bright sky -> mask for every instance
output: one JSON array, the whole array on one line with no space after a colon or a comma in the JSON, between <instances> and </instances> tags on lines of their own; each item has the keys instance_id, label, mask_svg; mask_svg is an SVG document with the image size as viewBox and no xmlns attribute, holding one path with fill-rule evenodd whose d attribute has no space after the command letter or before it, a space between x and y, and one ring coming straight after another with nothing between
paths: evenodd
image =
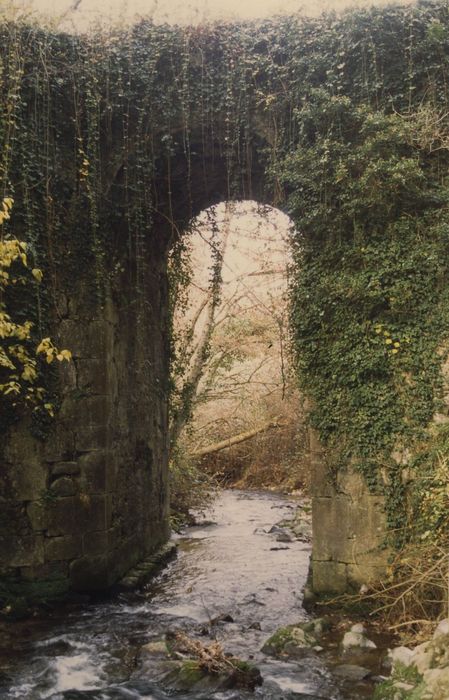
<instances>
[{"instance_id":1,"label":"bright sky","mask_svg":"<svg viewBox=\"0 0 449 700\"><path fill-rule=\"evenodd\" d=\"M39 12L47 14L61 22L65 29L72 27L83 28L94 22L118 24L131 22L140 17L151 17L158 22L166 21L170 23L198 23L220 19L256 18L301 12L305 14L318 14L322 11L330 9L339 10L349 6L359 5L387 4L389 0L187 0L183 1L179 0L12 0L15 4L33 8Z\"/></svg>"}]
</instances>

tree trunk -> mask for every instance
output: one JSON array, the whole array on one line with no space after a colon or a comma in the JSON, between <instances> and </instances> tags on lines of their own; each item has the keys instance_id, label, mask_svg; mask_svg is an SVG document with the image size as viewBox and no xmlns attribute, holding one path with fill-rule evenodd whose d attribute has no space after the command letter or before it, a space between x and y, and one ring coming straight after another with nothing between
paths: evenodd
<instances>
[{"instance_id":1,"label":"tree trunk","mask_svg":"<svg viewBox=\"0 0 449 700\"><path fill-rule=\"evenodd\" d=\"M218 442L196 451L190 454L190 457L195 458L199 458L222 450L226 448L243 442L257 435L258 434L278 425L279 418L275 418L259 426L258 428L243 432L237 435L222 441Z\"/></svg>"}]
</instances>

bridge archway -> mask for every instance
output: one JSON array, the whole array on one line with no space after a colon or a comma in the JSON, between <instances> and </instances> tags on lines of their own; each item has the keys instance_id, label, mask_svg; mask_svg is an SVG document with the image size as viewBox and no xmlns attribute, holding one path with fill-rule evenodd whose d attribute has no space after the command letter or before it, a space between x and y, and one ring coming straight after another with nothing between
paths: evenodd
<instances>
[{"instance_id":1,"label":"bridge archway","mask_svg":"<svg viewBox=\"0 0 449 700\"><path fill-rule=\"evenodd\" d=\"M167 410L169 335L167 252L193 215L220 201L246 199L282 206L285 196L273 170L273 153L297 157L298 169L290 185L299 189L309 166L297 146L313 146L336 125L339 151L359 147L360 115L369 112L368 129L381 117L391 127L390 115L370 112L370 104L390 109L393 94L395 111L409 110L412 94L419 106L430 85L446 110L446 67L440 56L448 21L443 9L432 6L386 10L335 19L270 21L255 28L248 25L188 29L157 27L145 21L126 34L105 39L74 37L17 25L0 26L0 50L6 87L1 96L4 151L0 173L4 189L14 193L17 231L27 239L45 270L48 333L75 355L71 368L60 368L57 419L50 425L40 416L30 437L27 417L11 423L2 456L5 467L0 479L6 525L0 565L1 576L35 581L55 576L77 589L107 587L164 540L167 534ZM376 550L385 530L380 497L368 492L361 477L347 470L331 481L326 466L328 459L312 433L312 460L316 483L315 502L314 585L319 591L364 581L382 570L383 560ZM408 435L410 413L396 414L391 399L392 357L378 344L386 369L380 380L383 391L363 397L356 414L372 438L371 420L391 408L381 441L388 463L397 437ZM394 174L399 194L390 209L375 201L379 214L397 210L414 222L422 213L401 189L404 177L401 156ZM411 416L420 429L431 420L435 385L431 391L414 392L421 409ZM339 239L340 227L331 234L322 226L315 252ZM419 359L433 383L436 375L429 353ZM371 389L379 378L378 366L365 368ZM408 165L423 163L407 141ZM417 58L416 71L410 72L410 57L431 56L426 66ZM353 334L352 339L370 346L373 334ZM347 315L352 310L350 298L336 301ZM392 299L384 297L377 306L390 314ZM370 191L386 194L380 185L390 180L385 176ZM325 428L329 437L335 427L328 412ZM427 342L432 349L438 335L428 333ZM424 180L424 169L415 170L416 182ZM359 220L351 246L364 227ZM39 323L39 303L30 309ZM430 273L424 283L437 296L432 284ZM358 382L357 358L350 360ZM355 168L349 184L360 182ZM342 167L337 186L349 173ZM334 165L323 151L321 163ZM345 393L349 414L355 408ZM383 279L372 287L382 291ZM404 389L413 397L412 383Z\"/></svg>"}]
</instances>

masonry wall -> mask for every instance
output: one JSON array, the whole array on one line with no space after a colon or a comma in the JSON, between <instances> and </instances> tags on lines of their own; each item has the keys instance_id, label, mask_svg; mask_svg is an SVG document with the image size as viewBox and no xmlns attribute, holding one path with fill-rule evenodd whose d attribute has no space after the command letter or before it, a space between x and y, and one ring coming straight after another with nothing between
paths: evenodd
<instances>
[{"instance_id":1,"label":"masonry wall","mask_svg":"<svg viewBox=\"0 0 449 700\"><path fill-rule=\"evenodd\" d=\"M371 493L360 474L349 466L333 480L326 466L326 458L315 431L310 429L310 455L311 469L313 541L311 566L312 574L312 588L316 594L339 593L352 589L359 589L361 585L381 579L385 572L388 553L384 546L386 530L386 525L383 496Z\"/></svg>"},{"instance_id":2,"label":"masonry wall","mask_svg":"<svg viewBox=\"0 0 449 700\"><path fill-rule=\"evenodd\" d=\"M132 566L168 537L167 440L167 407L168 353L167 322L168 304L165 255L154 249L147 257L139 291L133 287L132 275L123 269L115 278L101 303L94 302L88 277L82 279L70 297L63 295L58 299L58 314L52 334L60 346L72 350L74 362L59 364L61 408L47 437L43 441L32 437L27 423L21 422L12 427L2 447L0 478L0 580L7 583L37 581L59 591L70 588L79 591L104 589L113 584Z\"/></svg>"}]
</instances>

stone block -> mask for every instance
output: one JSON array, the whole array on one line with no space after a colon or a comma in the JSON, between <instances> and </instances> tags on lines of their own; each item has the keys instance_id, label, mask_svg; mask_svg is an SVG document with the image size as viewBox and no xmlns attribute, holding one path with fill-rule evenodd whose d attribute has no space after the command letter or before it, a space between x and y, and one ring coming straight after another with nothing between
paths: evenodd
<instances>
[{"instance_id":1,"label":"stone block","mask_svg":"<svg viewBox=\"0 0 449 700\"><path fill-rule=\"evenodd\" d=\"M103 396L87 396L75 394L65 397L62 403L59 413L59 417L64 421L73 422L76 426L77 434L87 426L94 425L103 425L105 422L105 415L108 409L108 404Z\"/></svg>"},{"instance_id":2,"label":"stone block","mask_svg":"<svg viewBox=\"0 0 449 700\"><path fill-rule=\"evenodd\" d=\"M79 463L81 470L81 482L82 490L89 494L103 493L111 489L113 479L110 478L110 472L114 471L110 452L103 450L95 450L85 454L80 458Z\"/></svg>"},{"instance_id":3,"label":"stone block","mask_svg":"<svg viewBox=\"0 0 449 700\"><path fill-rule=\"evenodd\" d=\"M46 562L46 563L33 566L23 567L20 568L20 577L27 581L38 581L37 586L42 582L50 580L58 580L62 582L65 577L67 579L66 588L68 585L68 562L58 561L53 562Z\"/></svg>"},{"instance_id":4,"label":"stone block","mask_svg":"<svg viewBox=\"0 0 449 700\"><path fill-rule=\"evenodd\" d=\"M35 501L28 504L26 510L27 514L31 527L35 531L40 531L45 530L47 525L47 521L46 510L44 504L40 501Z\"/></svg>"},{"instance_id":5,"label":"stone block","mask_svg":"<svg viewBox=\"0 0 449 700\"><path fill-rule=\"evenodd\" d=\"M79 489L76 481L69 476L62 476L53 481L50 486L49 491L53 496L63 497L72 496L76 495Z\"/></svg>"},{"instance_id":6,"label":"stone block","mask_svg":"<svg viewBox=\"0 0 449 700\"><path fill-rule=\"evenodd\" d=\"M44 563L44 553L43 534L37 534L39 535L19 536L14 538L13 547L6 559L8 567L20 567L35 566ZM5 561L5 550L2 546L2 560Z\"/></svg>"},{"instance_id":7,"label":"stone block","mask_svg":"<svg viewBox=\"0 0 449 700\"><path fill-rule=\"evenodd\" d=\"M81 537L73 535L69 535L67 536L54 537L46 539L44 544L45 560L49 562L74 559L82 555L82 541Z\"/></svg>"},{"instance_id":8,"label":"stone block","mask_svg":"<svg viewBox=\"0 0 449 700\"><path fill-rule=\"evenodd\" d=\"M100 359L81 359L77 361L78 387L82 392L87 392L92 395L104 395L110 393L110 373L115 373L115 368L113 364L109 369L106 358Z\"/></svg>"},{"instance_id":9,"label":"stone block","mask_svg":"<svg viewBox=\"0 0 449 700\"><path fill-rule=\"evenodd\" d=\"M352 557L340 560L352 563L365 562L374 565L379 565L383 563L385 558L385 552L382 548L384 544L386 529L386 518L384 510L384 501L383 497L371 495L367 493L355 501L352 501L346 515L348 535L352 542Z\"/></svg>"},{"instance_id":10,"label":"stone block","mask_svg":"<svg viewBox=\"0 0 449 700\"><path fill-rule=\"evenodd\" d=\"M117 579L114 575L108 556L104 555L96 556L84 556L74 561L70 564L69 571L71 586L73 590L83 592L104 590L112 585Z\"/></svg>"},{"instance_id":11,"label":"stone block","mask_svg":"<svg viewBox=\"0 0 449 700\"><path fill-rule=\"evenodd\" d=\"M99 531L86 533L83 537L83 555L88 556L92 556L106 553L109 549L110 539L109 535L110 531Z\"/></svg>"},{"instance_id":12,"label":"stone block","mask_svg":"<svg viewBox=\"0 0 449 700\"><path fill-rule=\"evenodd\" d=\"M368 492L368 488L364 479L361 473L349 467L346 470L342 471L338 474L337 485L338 491L348 496L353 500L357 500L362 496Z\"/></svg>"},{"instance_id":13,"label":"stone block","mask_svg":"<svg viewBox=\"0 0 449 700\"><path fill-rule=\"evenodd\" d=\"M5 461L13 466L9 475L9 483L13 496L19 501L33 501L38 499L47 486L48 469L42 458L42 447L29 433L26 428L22 431L12 430L5 451Z\"/></svg>"},{"instance_id":14,"label":"stone block","mask_svg":"<svg viewBox=\"0 0 449 700\"><path fill-rule=\"evenodd\" d=\"M53 431L45 443L44 450L45 460L52 463L63 462L71 460L75 451L75 439L73 429L73 424L65 425L60 421L59 423L60 417L58 414L57 422Z\"/></svg>"},{"instance_id":15,"label":"stone block","mask_svg":"<svg viewBox=\"0 0 449 700\"><path fill-rule=\"evenodd\" d=\"M386 577L385 576L387 561L387 553L384 551L384 561L381 565L377 565L370 563L365 563L361 561L356 564L351 564L347 565L347 575L348 585L353 588L359 589L362 584L368 584L378 582Z\"/></svg>"},{"instance_id":16,"label":"stone block","mask_svg":"<svg viewBox=\"0 0 449 700\"><path fill-rule=\"evenodd\" d=\"M77 373L76 366L73 360L69 361L58 362L55 366L56 367L59 381L59 385L61 386L64 393L75 390L77 387Z\"/></svg>"},{"instance_id":17,"label":"stone block","mask_svg":"<svg viewBox=\"0 0 449 700\"><path fill-rule=\"evenodd\" d=\"M63 476L72 476L80 474L80 467L78 462L72 461L66 461L64 462L59 462L51 468L51 473L52 477Z\"/></svg>"},{"instance_id":18,"label":"stone block","mask_svg":"<svg viewBox=\"0 0 449 700\"><path fill-rule=\"evenodd\" d=\"M346 591L347 587L346 565L338 562L328 561L325 562L312 560L312 588L314 592L318 594L337 593L342 593Z\"/></svg>"},{"instance_id":19,"label":"stone block","mask_svg":"<svg viewBox=\"0 0 449 700\"><path fill-rule=\"evenodd\" d=\"M83 425L81 429L78 431L76 439L76 449L80 452L88 452L103 448L106 448L109 442L109 429L106 424L100 425L88 424L90 425ZM102 417L106 420L106 414Z\"/></svg>"},{"instance_id":20,"label":"stone block","mask_svg":"<svg viewBox=\"0 0 449 700\"><path fill-rule=\"evenodd\" d=\"M349 500L343 497L325 498L319 498L313 497L312 502L313 558L322 561L344 561L348 554L351 544L348 539L348 508L350 505Z\"/></svg>"},{"instance_id":21,"label":"stone block","mask_svg":"<svg viewBox=\"0 0 449 700\"><path fill-rule=\"evenodd\" d=\"M386 529L385 514L383 510L383 498L366 493L357 499L350 498L342 495L334 498L312 498L313 545L313 558L322 561L336 561L351 564L358 564L378 566L383 565L385 558L383 547Z\"/></svg>"},{"instance_id":22,"label":"stone block","mask_svg":"<svg viewBox=\"0 0 449 700\"><path fill-rule=\"evenodd\" d=\"M314 497L334 497L336 494L335 486L332 481L332 476L330 473L323 454L311 453L310 458L311 482L311 489Z\"/></svg>"},{"instance_id":23,"label":"stone block","mask_svg":"<svg viewBox=\"0 0 449 700\"><path fill-rule=\"evenodd\" d=\"M104 359L110 326L106 321L100 320L95 320L88 322L77 321L70 319L65 319L61 321L59 329L59 340L60 346L69 349L75 359Z\"/></svg>"},{"instance_id":24,"label":"stone block","mask_svg":"<svg viewBox=\"0 0 449 700\"><path fill-rule=\"evenodd\" d=\"M103 530L107 528L106 519L106 502L104 496L87 496L81 495L78 496L59 498L53 502L49 502L47 507L48 515L48 520L47 533L50 537L55 536L82 534L86 532L98 530Z\"/></svg>"}]
</instances>

